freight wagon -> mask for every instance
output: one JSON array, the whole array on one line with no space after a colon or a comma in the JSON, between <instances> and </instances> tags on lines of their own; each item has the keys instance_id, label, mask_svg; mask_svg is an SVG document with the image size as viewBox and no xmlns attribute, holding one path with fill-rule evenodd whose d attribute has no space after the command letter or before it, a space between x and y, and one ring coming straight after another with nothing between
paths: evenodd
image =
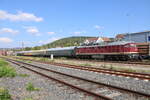
<instances>
[{"instance_id":1,"label":"freight wagon","mask_svg":"<svg viewBox=\"0 0 150 100\"><path fill-rule=\"evenodd\" d=\"M136 43L138 49L139 55L143 58L150 58L150 43Z\"/></svg>"}]
</instances>

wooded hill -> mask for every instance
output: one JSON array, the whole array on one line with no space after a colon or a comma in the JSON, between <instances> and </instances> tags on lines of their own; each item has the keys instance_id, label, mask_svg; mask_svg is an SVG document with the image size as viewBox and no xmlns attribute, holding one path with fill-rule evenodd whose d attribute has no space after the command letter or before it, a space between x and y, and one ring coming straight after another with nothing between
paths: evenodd
<instances>
[{"instance_id":1,"label":"wooded hill","mask_svg":"<svg viewBox=\"0 0 150 100\"><path fill-rule=\"evenodd\" d=\"M24 50L37 50L50 48L63 47L74 46L78 46L86 40L86 39L91 38L93 37L89 37L81 36L79 37L73 37L63 38L55 41L41 46L37 46L33 47L34 48L28 47L24 48Z\"/></svg>"}]
</instances>

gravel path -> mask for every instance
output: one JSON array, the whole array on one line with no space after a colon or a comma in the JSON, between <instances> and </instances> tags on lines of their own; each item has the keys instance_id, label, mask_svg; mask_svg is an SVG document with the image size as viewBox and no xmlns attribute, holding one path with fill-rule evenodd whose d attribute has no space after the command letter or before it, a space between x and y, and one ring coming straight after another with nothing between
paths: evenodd
<instances>
[{"instance_id":1,"label":"gravel path","mask_svg":"<svg viewBox=\"0 0 150 100\"><path fill-rule=\"evenodd\" d=\"M41 76L29 71L25 69L20 67L13 64L10 64L16 69L17 73L24 74L28 74L29 76L27 77L17 76L13 78L0 78L0 87L4 87L8 89L10 94L11 94L13 100L25 100L27 98L32 98L32 100L94 100L95 98L89 96L83 93L77 92L79 91L74 90L67 86L65 86L54 81L46 79ZM29 82L33 83L34 86L40 89L39 91L28 91L26 90L26 86Z\"/></svg>"}]
</instances>

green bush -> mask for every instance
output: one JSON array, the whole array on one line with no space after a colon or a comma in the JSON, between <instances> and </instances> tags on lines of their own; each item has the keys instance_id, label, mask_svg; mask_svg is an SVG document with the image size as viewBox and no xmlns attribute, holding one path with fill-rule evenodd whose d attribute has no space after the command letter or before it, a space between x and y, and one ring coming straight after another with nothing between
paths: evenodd
<instances>
[{"instance_id":1,"label":"green bush","mask_svg":"<svg viewBox=\"0 0 150 100\"><path fill-rule=\"evenodd\" d=\"M33 100L32 97L28 97L23 100Z\"/></svg>"},{"instance_id":2,"label":"green bush","mask_svg":"<svg viewBox=\"0 0 150 100\"><path fill-rule=\"evenodd\" d=\"M68 58L64 57L60 57L61 60L66 60Z\"/></svg>"},{"instance_id":3,"label":"green bush","mask_svg":"<svg viewBox=\"0 0 150 100\"><path fill-rule=\"evenodd\" d=\"M7 62L1 59L0 60L0 77L15 77L16 76L16 72L14 68L10 66L9 65Z\"/></svg>"},{"instance_id":4,"label":"green bush","mask_svg":"<svg viewBox=\"0 0 150 100\"><path fill-rule=\"evenodd\" d=\"M86 63L84 64L80 64L80 66L88 66L88 67L93 65Z\"/></svg>"},{"instance_id":5,"label":"green bush","mask_svg":"<svg viewBox=\"0 0 150 100\"><path fill-rule=\"evenodd\" d=\"M2 87L0 87L0 100L11 100L11 96L8 91L8 90Z\"/></svg>"},{"instance_id":6,"label":"green bush","mask_svg":"<svg viewBox=\"0 0 150 100\"><path fill-rule=\"evenodd\" d=\"M26 63L32 63L32 61L27 61L25 60Z\"/></svg>"},{"instance_id":7,"label":"green bush","mask_svg":"<svg viewBox=\"0 0 150 100\"><path fill-rule=\"evenodd\" d=\"M18 74L18 76L23 77L29 77L29 75L27 74Z\"/></svg>"},{"instance_id":8,"label":"green bush","mask_svg":"<svg viewBox=\"0 0 150 100\"><path fill-rule=\"evenodd\" d=\"M35 88L33 84L30 82L29 82L26 87L26 90L31 91L39 91L39 88Z\"/></svg>"},{"instance_id":9,"label":"green bush","mask_svg":"<svg viewBox=\"0 0 150 100\"><path fill-rule=\"evenodd\" d=\"M44 61L44 62L48 60L45 58L41 58L40 61Z\"/></svg>"}]
</instances>

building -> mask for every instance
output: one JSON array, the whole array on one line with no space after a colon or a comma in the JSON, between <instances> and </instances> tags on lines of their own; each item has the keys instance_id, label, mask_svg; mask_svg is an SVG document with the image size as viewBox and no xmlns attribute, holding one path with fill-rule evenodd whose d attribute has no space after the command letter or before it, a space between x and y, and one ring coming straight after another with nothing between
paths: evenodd
<instances>
[{"instance_id":1,"label":"building","mask_svg":"<svg viewBox=\"0 0 150 100\"><path fill-rule=\"evenodd\" d=\"M97 41L96 42L96 43L107 42L111 42L111 39L106 37L99 37Z\"/></svg>"},{"instance_id":2,"label":"building","mask_svg":"<svg viewBox=\"0 0 150 100\"><path fill-rule=\"evenodd\" d=\"M7 55L7 51L3 50L0 50L0 56L6 56Z\"/></svg>"},{"instance_id":3,"label":"building","mask_svg":"<svg viewBox=\"0 0 150 100\"><path fill-rule=\"evenodd\" d=\"M111 39L106 37L96 37L94 38L90 38L85 40L84 43L84 44L89 45L97 44L107 42L111 42Z\"/></svg>"},{"instance_id":4,"label":"building","mask_svg":"<svg viewBox=\"0 0 150 100\"><path fill-rule=\"evenodd\" d=\"M96 38L89 38L84 41L85 44L93 43L97 43L96 42L98 39L98 37L94 37Z\"/></svg>"},{"instance_id":5,"label":"building","mask_svg":"<svg viewBox=\"0 0 150 100\"><path fill-rule=\"evenodd\" d=\"M129 34L122 34L121 36L119 33L116 37L116 39L119 35L119 38L117 39L122 38L121 40L126 41L133 41L137 43L150 43L150 31L145 31L143 32L137 32Z\"/></svg>"},{"instance_id":6,"label":"building","mask_svg":"<svg viewBox=\"0 0 150 100\"><path fill-rule=\"evenodd\" d=\"M120 41L124 38L125 34L118 34L117 36L116 34L115 41Z\"/></svg>"}]
</instances>

